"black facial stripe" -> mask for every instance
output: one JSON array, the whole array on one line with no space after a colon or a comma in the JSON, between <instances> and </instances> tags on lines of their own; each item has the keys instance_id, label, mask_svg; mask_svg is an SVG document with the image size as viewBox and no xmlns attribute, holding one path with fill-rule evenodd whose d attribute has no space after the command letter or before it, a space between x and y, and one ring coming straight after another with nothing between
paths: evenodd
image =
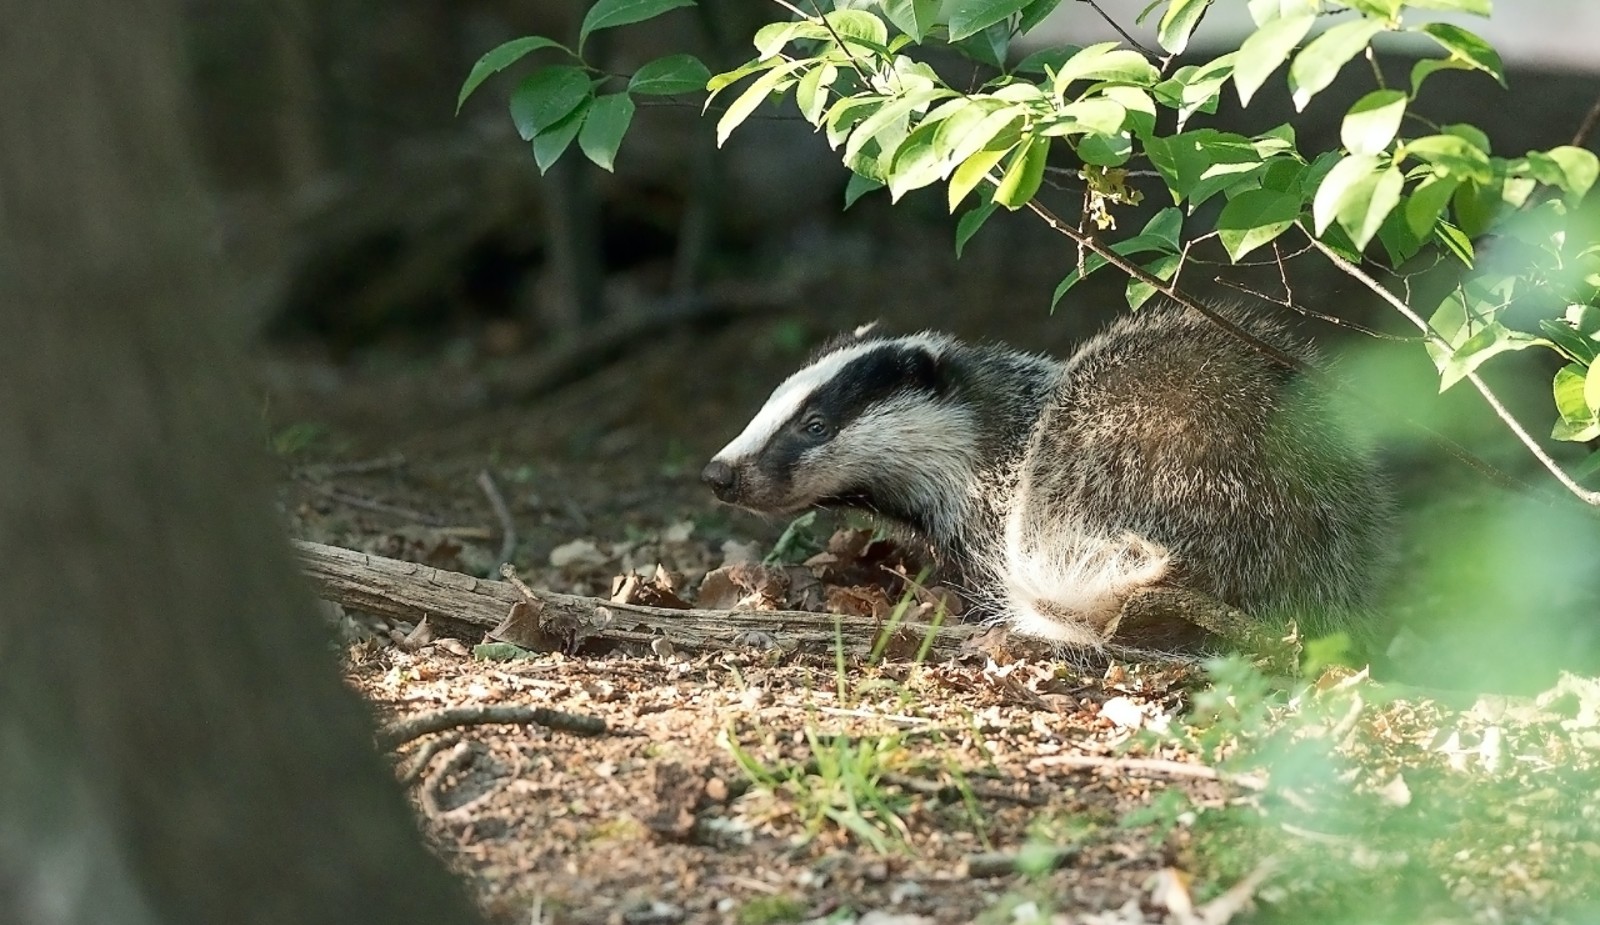
<instances>
[{"instance_id":1,"label":"black facial stripe","mask_svg":"<svg viewBox=\"0 0 1600 925\"><path fill-rule=\"evenodd\" d=\"M923 348L892 343L884 343L851 360L834 376L814 392L798 410L795 420L803 423L810 415L819 415L836 429L841 429L873 405L896 395L921 392L935 397L940 394L942 385L937 359Z\"/></svg>"}]
</instances>

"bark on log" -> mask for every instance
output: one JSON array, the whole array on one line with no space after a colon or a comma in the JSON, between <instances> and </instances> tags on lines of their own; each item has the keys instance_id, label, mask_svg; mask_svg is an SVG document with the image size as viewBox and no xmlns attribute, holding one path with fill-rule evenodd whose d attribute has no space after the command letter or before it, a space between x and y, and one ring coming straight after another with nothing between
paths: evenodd
<instances>
[{"instance_id":1,"label":"bark on log","mask_svg":"<svg viewBox=\"0 0 1600 925\"><path fill-rule=\"evenodd\" d=\"M572 648L589 639L648 647L662 639L679 649L696 652L720 650L770 637L778 646L816 654L832 653L841 640L848 655L868 656L886 626L874 618L810 612L678 610L608 602L599 599L535 590L533 603L511 618L513 606L529 602L512 583L479 578L408 562L310 542L295 542L302 566L322 598L354 609L415 622L423 618L468 625L529 649ZM891 658L911 658L930 633L929 658L957 655L974 632L974 627L901 623L882 650Z\"/></svg>"}]
</instances>

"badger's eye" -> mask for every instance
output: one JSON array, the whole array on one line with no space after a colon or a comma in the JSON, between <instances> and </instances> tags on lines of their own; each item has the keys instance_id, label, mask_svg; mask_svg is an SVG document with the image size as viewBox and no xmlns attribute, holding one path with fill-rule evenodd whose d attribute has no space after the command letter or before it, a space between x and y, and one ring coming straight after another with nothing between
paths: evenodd
<instances>
[{"instance_id":1,"label":"badger's eye","mask_svg":"<svg viewBox=\"0 0 1600 925\"><path fill-rule=\"evenodd\" d=\"M825 420L819 417L813 417L804 421L802 425L802 429L805 434L814 438L822 438L828 436L830 430Z\"/></svg>"}]
</instances>

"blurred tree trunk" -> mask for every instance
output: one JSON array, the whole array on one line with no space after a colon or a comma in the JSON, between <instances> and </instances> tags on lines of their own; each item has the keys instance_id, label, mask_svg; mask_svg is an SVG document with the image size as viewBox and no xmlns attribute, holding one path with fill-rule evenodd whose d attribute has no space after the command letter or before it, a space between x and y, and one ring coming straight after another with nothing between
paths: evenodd
<instances>
[{"instance_id":1,"label":"blurred tree trunk","mask_svg":"<svg viewBox=\"0 0 1600 925\"><path fill-rule=\"evenodd\" d=\"M337 677L329 647L269 514L266 473L236 381L237 359L216 335L219 313L202 185L196 175L174 1L0 0L0 339L0 807L0 923L196 924L464 923L473 919L462 890L425 851L413 820L370 742L370 719Z\"/></svg>"}]
</instances>

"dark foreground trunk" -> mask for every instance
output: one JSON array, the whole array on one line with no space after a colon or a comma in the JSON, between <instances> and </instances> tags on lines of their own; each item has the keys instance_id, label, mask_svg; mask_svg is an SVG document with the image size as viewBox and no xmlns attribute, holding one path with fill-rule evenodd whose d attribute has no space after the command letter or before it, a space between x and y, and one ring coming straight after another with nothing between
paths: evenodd
<instances>
[{"instance_id":1,"label":"dark foreground trunk","mask_svg":"<svg viewBox=\"0 0 1600 925\"><path fill-rule=\"evenodd\" d=\"M216 334L222 313L206 255L213 250L188 130L175 1L0 0L0 411L0 923L294 923L452 923L472 920L463 892L422 846L413 821L371 745L369 718L337 679L328 646L270 515L251 414L233 378L238 363Z\"/></svg>"}]
</instances>

